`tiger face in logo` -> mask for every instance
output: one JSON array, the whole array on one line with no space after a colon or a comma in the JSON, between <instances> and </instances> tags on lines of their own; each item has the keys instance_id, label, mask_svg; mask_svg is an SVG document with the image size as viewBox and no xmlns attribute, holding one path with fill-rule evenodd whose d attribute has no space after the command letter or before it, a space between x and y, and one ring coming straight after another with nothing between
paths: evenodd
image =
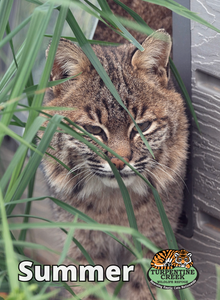
<instances>
[{"instance_id":1,"label":"tiger face in logo","mask_svg":"<svg viewBox=\"0 0 220 300\"><path fill-rule=\"evenodd\" d=\"M175 267L180 267L189 269L193 264L192 257L192 253L189 252L183 249L179 250L166 249L155 254L151 262L151 266L154 268L159 269L172 269Z\"/></svg>"}]
</instances>

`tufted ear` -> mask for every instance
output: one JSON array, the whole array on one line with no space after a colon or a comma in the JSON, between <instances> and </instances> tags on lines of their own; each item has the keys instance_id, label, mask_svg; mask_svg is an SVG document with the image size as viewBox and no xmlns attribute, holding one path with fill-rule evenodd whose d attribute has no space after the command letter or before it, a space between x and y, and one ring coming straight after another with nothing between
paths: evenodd
<instances>
[{"instance_id":1,"label":"tufted ear","mask_svg":"<svg viewBox=\"0 0 220 300\"><path fill-rule=\"evenodd\" d=\"M145 50L142 52L138 49L133 56L132 60L132 64L134 68L142 70L146 70L147 73L153 74L157 76L156 78L161 84L166 86L168 82L169 78L169 72L167 71L168 67L169 57L171 50L172 43L170 35L163 29L159 29L152 34L144 41L142 45Z\"/></svg>"},{"instance_id":2,"label":"tufted ear","mask_svg":"<svg viewBox=\"0 0 220 300\"><path fill-rule=\"evenodd\" d=\"M68 40L63 38L61 38L59 43L55 57L54 62L51 73L51 78L50 76L51 81L62 79L76 75L82 72L90 71L89 70L91 65L89 60L84 53L79 47ZM53 92L58 92L60 89L60 85L53 87ZM46 59L47 57L49 52L50 46L50 44L46 51Z\"/></svg>"}]
</instances>

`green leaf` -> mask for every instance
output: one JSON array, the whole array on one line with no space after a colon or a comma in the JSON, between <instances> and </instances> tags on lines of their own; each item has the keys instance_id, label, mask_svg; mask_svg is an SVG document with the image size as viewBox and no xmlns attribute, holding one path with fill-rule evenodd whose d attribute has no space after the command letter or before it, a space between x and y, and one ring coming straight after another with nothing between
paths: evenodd
<instances>
[{"instance_id":1,"label":"green leaf","mask_svg":"<svg viewBox=\"0 0 220 300\"><path fill-rule=\"evenodd\" d=\"M130 8L123 3L118 0L114 0L114 2L118 4L120 6L131 15L134 19L135 20L136 20L138 24L142 25L144 29L145 30L150 33L147 34L149 34L153 33L154 30L152 30L140 16Z\"/></svg>"},{"instance_id":2,"label":"green leaf","mask_svg":"<svg viewBox=\"0 0 220 300\"><path fill-rule=\"evenodd\" d=\"M122 44L112 42L108 42L96 40L89 40L88 38L88 42L91 44L97 44L107 46L118 46ZM77 39L69 36L61 36L61 38L64 38L74 42L77 42ZM52 37L52 35L45 35L45 37Z\"/></svg>"},{"instance_id":3,"label":"green leaf","mask_svg":"<svg viewBox=\"0 0 220 300\"><path fill-rule=\"evenodd\" d=\"M58 264L58 265L62 264L66 257L70 246L72 241L72 236L73 238L75 229L73 228L72 227L69 231L68 233L67 231L67 236L63 247L62 252L59 259ZM75 217L73 223L75 224L77 220L77 215L76 218Z\"/></svg>"},{"instance_id":4,"label":"green leaf","mask_svg":"<svg viewBox=\"0 0 220 300\"><path fill-rule=\"evenodd\" d=\"M103 9L101 10L107 14L108 14L108 18L113 22L115 23L120 32L121 31L124 35L124 37L125 37L136 47L141 51L144 51L144 49L136 40L127 30L120 22L117 18L112 12L107 2L106 1L98 0L99 6ZM90 2L88 1L86 0L86 2Z\"/></svg>"},{"instance_id":5,"label":"green leaf","mask_svg":"<svg viewBox=\"0 0 220 300\"><path fill-rule=\"evenodd\" d=\"M190 289L186 288L188 289L179 290L179 295L180 293L181 300L195 300L195 299L191 292L190 293Z\"/></svg>"},{"instance_id":6,"label":"green leaf","mask_svg":"<svg viewBox=\"0 0 220 300\"><path fill-rule=\"evenodd\" d=\"M57 126L60 122L63 117L58 115L55 115L50 121L41 140L41 141L36 149L33 148L35 152L31 158L30 158L28 163L18 178L9 192L6 196L5 201L8 202L20 198L29 182L36 171L39 165L42 158L42 155L38 154L40 153L45 153L56 130ZM12 206L11 210L11 212L13 208Z\"/></svg>"},{"instance_id":7,"label":"green leaf","mask_svg":"<svg viewBox=\"0 0 220 300\"><path fill-rule=\"evenodd\" d=\"M184 17L197 22L210 28L214 30L215 31L220 33L220 30L215 27L197 15L196 13L192 12L183 6L179 4L172 0L144 0L142 1L153 3L158 5L163 6Z\"/></svg>"},{"instance_id":8,"label":"green leaf","mask_svg":"<svg viewBox=\"0 0 220 300\"><path fill-rule=\"evenodd\" d=\"M63 79L51 81L46 83L46 87L45 87L41 89L40 90L39 85L34 85L27 88L22 92L25 93L28 95L33 95L37 90L37 94L45 93L47 87L48 88L53 87L68 81L80 75L83 72L80 72L80 73L74 76L73 76ZM40 103L39 107L41 105Z\"/></svg>"},{"instance_id":9,"label":"green leaf","mask_svg":"<svg viewBox=\"0 0 220 300\"><path fill-rule=\"evenodd\" d=\"M9 224L9 229L12 230L17 230L30 228L31 229L37 228L41 229L52 228L72 228L76 229L93 230L109 232L123 233L131 235L140 239L142 239L149 240L141 234L141 233L134 229L130 227L126 227L117 225L105 224L93 223L95 222L85 223L80 222L78 223L67 222L45 223L46 222L42 223L37 222L39 223L17 223ZM157 249L157 248L153 243L149 241L149 249L152 250ZM4 230L3 229L2 225L0 225L0 231Z\"/></svg>"},{"instance_id":10,"label":"green leaf","mask_svg":"<svg viewBox=\"0 0 220 300\"><path fill-rule=\"evenodd\" d=\"M30 16L27 18L12 31L8 34L7 35L4 39L0 41L0 48L2 47L8 42L22 29L30 22L31 18L31 16Z\"/></svg>"},{"instance_id":11,"label":"green leaf","mask_svg":"<svg viewBox=\"0 0 220 300\"><path fill-rule=\"evenodd\" d=\"M42 89L46 88L47 84L53 64L57 48L59 42L63 27L64 23L65 22L68 10L68 7L64 6L61 6L61 7L56 25L55 29L55 33L52 40L49 51L48 57L46 63L37 91L41 91ZM32 106L34 107L43 105L42 104L44 95L43 93L38 93L40 94L36 94L33 100ZM28 118L26 127L28 128L38 114L38 112L36 111L31 111Z\"/></svg>"},{"instance_id":12,"label":"green leaf","mask_svg":"<svg viewBox=\"0 0 220 300\"><path fill-rule=\"evenodd\" d=\"M47 198L51 199L52 201L63 209L75 216L76 215L83 221L90 224L91 223L99 224L102 227L103 224L98 223L90 217L75 208L60 200L50 196L45 196L43 197L37 197L29 199L24 199L10 202L5 204L7 208L8 207L13 206L17 204L24 203L26 203L30 201L41 201ZM138 235L138 240L143 241L144 239L145 246L155 253L158 252L158 247L154 245L151 241L142 235L140 235L139 237ZM120 240L113 235L108 231L105 232L113 238L118 242L125 247L127 246L120 242ZM136 256L135 255L128 247L127 249ZM103 231L105 231L104 228Z\"/></svg>"},{"instance_id":13,"label":"green leaf","mask_svg":"<svg viewBox=\"0 0 220 300\"><path fill-rule=\"evenodd\" d=\"M156 288L157 294L157 300L177 300L177 299L174 295L173 291L171 290L163 290L159 288L157 290Z\"/></svg>"},{"instance_id":14,"label":"green leaf","mask_svg":"<svg viewBox=\"0 0 220 300\"><path fill-rule=\"evenodd\" d=\"M9 17L13 3L13 0L1 0L0 5L0 40L2 40L9 18Z\"/></svg>"},{"instance_id":15,"label":"green leaf","mask_svg":"<svg viewBox=\"0 0 220 300\"><path fill-rule=\"evenodd\" d=\"M1 189L0 190L0 208L2 224L2 231L4 242L4 244L6 259L8 274L9 276L10 286L12 290L16 289L19 287L17 274L18 273L14 271L17 270L18 262L17 262L14 254L12 242L8 225L6 213L4 205L4 202Z\"/></svg>"},{"instance_id":16,"label":"green leaf","mask_svg":"<svg viewBox=\"0 0 220 300\"><path fill-rule=\"evenodd\" d=\"M40 155L43 155L40 152L28 143L25 140L15 133L10 129L0 122L0 128L4 134L11 136L13 138L26 146L36 152ZM1 138L3 134L0 134L0 136Z\"/></svg>"},{"instance_id":17,"label":"green leaf","mask_svg":"<svg viewBox=\"0 0 220 300\"><path fill-rule=\"evenodd\" d=\"M131 114L123 103L118 93L106 72L98 59L95 54L91 46L88 42L79 26L71 12L69 11L67 16L68 20L68 22L75 35L77 39L79 44L84 52L91 62L102 79L107 87L118 102L127 112L131 118L135 125L139 133L147 148L153 157L154 157L154 155L147 141L139 127Z\"/></svg>"},{"instance_id":18,"label":"green leaf","mask_svg":"<svg viewBox=\"0 0 220 300\"><path fill-rule=\"evenodd\" d=\"M6 96L14 86L15 78L13 78L17 70L17 69L14 59L10 66L5 73L0 83L0 102L4 102L7 100ZM20 63L24 46L24 42L16 55L16 59L18 66Z\"/></svg>"},{"instance_id":19,"label":"green leaf","mask_svg":"<svg viewBox=\"0 0 220 300\"><path fill-rule=\"evenodd\" d=\"M178 71L175 66L171 58L170 59L170 66L171 70L175 77L184 96L191 113L194 119L198 129L201 133L200 129L196 114L195 113L190 97L184 84L182 79L179 74Z\"/></svg>"},{"instance_id":20,"label":"green leaf","mask_svg":"<svg viewBox=\"0 0 220 300\"><path fill-rule=\"evenodd\" d=\"M15 55L14 46L12 40L9 41L11 42L9 42L13 56L13 58L15 62L16 68L18 68L18 66ZM6 31L7 35L10 34L11 31L10 26L8 21L6 28Z\"/></svg>"},{"instance_id":21,"label":"green leaf","mask_svg":"<svg viewBox=\"0 0 220 300\"><path fill-rule=\"evenodd\" d=\"M13 99L20 96L28 79L35 61L36 57L45 33L53 8L52 4L45 3L45 4L35 9L31 21L26 40L22 53L21 62L19 66L14 80L15 84L12 91L10 99ZM8 114L4 114L1 121L4 125L8 126L12 117L13 113ZM4 111L16 109L16 101L6 108ZM0 135L0 146L2 141L3 135Z\"/></svg>"}]
</instances>

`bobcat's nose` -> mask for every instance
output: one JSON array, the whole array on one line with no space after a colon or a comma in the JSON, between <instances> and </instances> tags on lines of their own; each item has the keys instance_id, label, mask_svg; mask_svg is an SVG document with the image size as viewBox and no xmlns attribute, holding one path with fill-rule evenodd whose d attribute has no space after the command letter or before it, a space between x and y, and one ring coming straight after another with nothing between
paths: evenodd
<instances>
[{"instance_id":1,"label":"bobcat's nose","mask_svg":"<svg viewBox=\"0 0 220 300\"><path fill-rule=\"evenodd\" d=\"M111 160L111 162L115 165L118 170L122 170L124 168L125 164L124 162L119 159L115 157L112 157ZM124 160L128 162L129 162L129 159L127 157L123 157Z\"/></svg>"}]
</instances>

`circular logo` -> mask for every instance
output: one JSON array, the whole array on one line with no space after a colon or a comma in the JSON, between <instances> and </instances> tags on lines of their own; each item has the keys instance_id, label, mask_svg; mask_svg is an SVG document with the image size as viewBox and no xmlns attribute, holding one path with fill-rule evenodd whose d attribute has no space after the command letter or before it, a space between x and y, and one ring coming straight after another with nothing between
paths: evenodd
<instances>
[{"instance_id":1,"label":"circular logo","mask_svg":"<svg viewBox=\"0 0 220 300\"><path fill-rule=\"evenodd\" d=\"M151 268L149 269L147 274L149 282L159 288L166 289L182 289L187 288L195 284L198 279L199 275L197 269L193 265L192 257L192 253L183 249L179 250L166 249L168 250L162 250L155 254L151 262Z\"/></svg>"}]
</instances>

